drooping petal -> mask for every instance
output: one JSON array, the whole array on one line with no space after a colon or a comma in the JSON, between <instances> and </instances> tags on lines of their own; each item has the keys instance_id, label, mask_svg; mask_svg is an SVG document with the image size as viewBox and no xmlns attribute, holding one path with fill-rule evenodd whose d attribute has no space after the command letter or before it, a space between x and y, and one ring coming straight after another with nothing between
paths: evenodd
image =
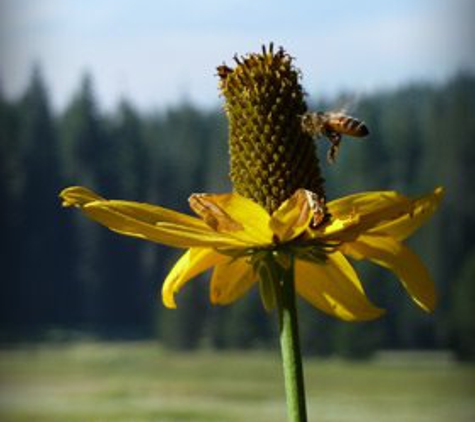
<instances>
[{"instance_id":1,"label":"drooping petal","mask_svg":"<svg viewBox=\"0 0 475 422\"><path fill-rule=\"evenodd\" d=\"M181 256L167 276L162 287L162 299L165 306L169 308L176 308L175 294L190 280L200 274L212 267L231 259L228 257L220 254L209 248L191 248Z\"/></svg>"},{"instance_id":2,"label":"drooping petal","mask_svg":"<svg viewBox=\"0 0 475 422\"><path fill-rule=\"evenodd\" d=\"M295 264L297 292L306 300L319 309L328 314L347 321L361 321L375 319L385 312L371 303L366 296L360 281L352 266L339 251L328 255L326 263L321 265L297 259Z\"/></svg>"},{"instance_id":3,"label":"drooping petal","mask_svg":"<svg viewBox=\"0 0 475 422\"><path fill-rule=\"evenodd\" d=\"M397 240L402 241L409 237L416 230L426 222L434 213L438 207L444 195L444 190L440 186L431 193L415 200L413 204L411 212L405 214L394 220L385 222L369 231L373 234L377 234L392 237Z\"/></svg>"},{"instance_id":4,"label":"drooping petal","mask_svg":"<svg viewBox=\"0 0 475 422\"><path fill-rule=\"evenodd\" d=\"M267 245L271 243L272 239L272 232L269 227L270 216L265 209L255 202L236 193L230 193L228 194L195 194L191 196L189 200L191 208L213 229L219 232L228 234L242 241L249 245Z\"/></svg>"},{"instance_id":5,"label":"drooping petal","mask_svg":"<svg viewBox=\"0 0 475 422\"><path fill-rule=\"evenodd\" d=\"M436 305L437 297L434 284L430 275L426 267L417 255L404 245L391 237L381 236L366 235L358 238L357 241L346 244L342 246L342 251L346 254L357 259L367 259L392 271L399 279L404 287L416 304L426 311L429 312L433 311Z\"/></svg>"},{"instance_id":6,"label":"drooping petal","mask_svg":"<svg viewBox=\"0 0 475 422\"><path fill-rule=\"evenodd\" d=\"M362 193L348 196L329 203L328 210L332 217L330 223L316 232L314 236L330 239L335 238L345 241L352 241L365 232L374 231L378 233L394 233L399 240L405 238L424 222L434 211L442 196L442 189L438 188L432 193L420 198L412 199L391 191Z\"/></svg>"},{"instance_id":7,"label":"drooping petal","mask_svg":"<svg viewBox=\"0 0 475 422\"><path fill-rule=\"evenodd\" d=\"M78 186L73 186L62 190L59 196L63 200L62 204L64 207L68 207L72 206L76 207L80 207L88 203L95 201L101 201L106 199L96 193L86 188Z\"/></svg>"},{"instance_id":8,"label":"drooping petal","mask_svg":"<svg viewBox=\"0 0 475 422\"><path fill-rule=\"evenodd\" d=\"M225 234L221 234L213 231L200 219L154 205L130 201L112 200L106 200L88 189L80 187L74 187L63 190L60 195L65 206L74 206L80 209L92 219L121 234L144 239L176 247L185 248L197 246L224 247L243 247L243 243Z\"/></svg>"},{"instance_id":9,"label":"drooping petal","mask_svg":"<svg viewBox=\"0 0 475 422\"><path fill-rule=\"evenodd\" d=\"M252 286L257 281L257 277L254 273L252 266L243 258L239 259L230 259L216 266L212 275L210 291L210 299L212 304L226 305L235 301L244 295Z\"/></svg>"},{"instance_id":10,"label":"drooping petal","mask_svg":"<svg viewBox=\"0 0 475 422\"><path fill-rule=\"evenodd\" d=\"M329 222L323 226L317 228L316 230L310 229L307 230L307 236L310 238L317 238L332 239L343 238L346 233L350 233L353 228L357 227L360 222L360 216L355 213L353 214L343 215L338 217L334 215L330 214L331 218Z\"/></svg>"},{"instance_id":11,"label":"drooping petal","mask_svg":"<svg viewBox=\"0 0 475 422\"><path fill-rule=\"evenodd\" d=\"M298 189L290 198L283 202L280 206L272 215L270 222L270 227L273 233L276 235L280 242L287 242L297 237L305 231L311 223L315 223L315 226L319 224L324 217L325 211L316 194L304 189Z\"/></svg>"},{"instance_id":12,"label":"drooping petal","mask_svg":"<svg viewBox=\"0 0 475 422\"><path fill-rule=\"evenodd\" d=\"M151 204L128 201L116 200L110 201L100 196L91 190L84 187L76 186L64 189L60 194L64 206L74 206L80 208L94 202L102 202L106 203L111 202L126 207L130 216L152 224L158 220L164 222L172 223L185 226L199 229L206 228L206 224L199 219L185 214Z\"/></svg>"},{"instance_id":13,"label":"drooping petal","mask_svg":"<svg viewBox=\"0 0 475 422\"><path fill-rule=\"evenodd\" d=\"M411 211L411 199L392 191L382 191L380 192L369 192L356 194L348 196L332 201L327 204L327 209L331 216L330 223L320 228L314 235L318 237L331 238L337 238L348 241L356 237L360 234L386 221L394 219Z\"/></svg>"},{"instance_id":14,"label":"drooping petal","mask_svg":"<svg viewBox=\"0 0 475 422\"><path fill-rule=\"evenodd\" d=\"M409 203L409 198L394 191L374 191L372 192L362 192L350 195L328 202L327 206L330 213L338 217L344 216L355 213L364 215L371 214L402 203Z\"/></svg>"}]
</instances>

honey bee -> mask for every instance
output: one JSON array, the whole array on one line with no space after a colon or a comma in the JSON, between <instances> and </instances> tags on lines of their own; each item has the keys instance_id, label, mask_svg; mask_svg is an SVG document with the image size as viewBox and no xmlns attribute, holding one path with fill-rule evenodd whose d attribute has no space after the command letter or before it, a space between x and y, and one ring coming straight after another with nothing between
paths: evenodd
<instances>
[{"instance_id":1,"label":"honey bee","mask_svg":"<svg viewBox=\"0 0 475 422\"><path fill-rule=\"evenodd\" d=\"M359 138L367 136L369 131L365 123L353 117L346 115L340 111L323 112L319 111L305 113L301 118L302 129L311 136L322 137L327 138L331 145L327 155L327 159L331 163L335 162L339 149L342 135L346 135Z\"/></svg>"}]
</instances>

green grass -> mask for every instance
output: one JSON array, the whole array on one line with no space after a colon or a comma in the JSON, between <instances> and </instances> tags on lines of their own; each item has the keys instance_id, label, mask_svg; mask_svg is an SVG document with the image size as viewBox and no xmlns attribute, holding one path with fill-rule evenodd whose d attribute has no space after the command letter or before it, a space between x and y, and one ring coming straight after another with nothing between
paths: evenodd
<instances>
[{"instance_id":1,"label":"green grass","mask_svg":"<svg viewBox=\"0 0 475 422\"><path fill-rule=\"evenodd\" d=\"M182 422L186 421L209 422L286 422L280 359L277 352L216 353L204 352L186 354L166 351L154 343L126 344L105 344L88 343L62 346L46 345L0 351L0 422ZM310 422L360 422L364 421L391 422L475 422L475 367L433 362L408 362L399 365L379 363L352 363L327 360L305 359L305 368Z\"/></svg>"}]
</instances>

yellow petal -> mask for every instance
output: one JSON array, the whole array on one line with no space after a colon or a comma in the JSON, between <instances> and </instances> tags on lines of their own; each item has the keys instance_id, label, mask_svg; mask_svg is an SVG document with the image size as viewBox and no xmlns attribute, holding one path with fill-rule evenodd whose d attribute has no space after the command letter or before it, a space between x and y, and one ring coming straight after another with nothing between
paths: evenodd
<instances>
[{"instance_id":1,"label":"yellow petal","mask_svg":"<svg viewBox=\"0 0 475 422\"><path fill-rule=\"evenodd\" d=\"M226 305L235 301L244 295L252 286L257 280L251 265L247 263L246 259L243 258L239 259L231 259L216 266L211 280L210 298L212 304Z\"/></svg>"},{"instance_id":2,"label":"yellow petal","mask_svg":"<svg viewBox=\"0 0 475 422\"><path fill-rule=\"evenodd\" d=\"M244 229L243 225L229 216L221 207L217 206L210 196L212 196L207 194L193 194L189 199L189 203L192 210L202 218L207 225L216 231L229 232L243 231Z\"/></svg>"},{"instance_id":3,"label":"yellow petal","mask_svg":"<svg viewBox=\"0 0 475 422\"><path fill-rule=\"evenodd\" d=\"M74 186L63 190L60 195L66 206L74 206L79 208L95 202L112 203L126 207L130 216L144 221L153 225L157 220L157 216L160 221L178 224L199 229L206 228L206 224L198 218L154 205L129 201L123 201L119 200L109 201L90 190L84 187Z\"/></svg>"},{"instance_id":4,"label":"yellow petal","mask_svg":"<svg viewBox=\"0 0 475 422\"><path fill-rule=\"evenodd\" d=\"M335 238L348 241L354 239L360 234L384 222L398 217L411 210L411 202L409 198L392 191L383 191L379 192L369 192L356 194L345 197L329 202L327 206L329 212L331 216L331 222L327 225L320 228L320 232L317 236L327 238Z\"/></svg>"},{"instance_id":5,"label":"yellow petal","mask_svg":"<svg viewBox=\"0 0 475 422\"><path fill-rule=\"evenodd\" d=\"M246 245L241 242L225 234L220 234L213 231L200 219L154 205L130 201L112 200L107 200L87 189L79 187L73 187L63 191L60 195L67 206L74 206L80 209L90 218L106 226L110 229L118 233L176 247L186 248L195 246L230 247L241 247Z\"/></svg>"},{"instance_id":6,"label":"yellow petal","mask_svg":"<svg viewBox=\"0 0 475 422\"><path fill-rule=\"evenodd\" d=\"M169 308L176 308L175 294L190 280L200 274L212 267L230 259L230 258L220 254L209 248L191 248L181 256L165 279L162 289L162 299L165 306Z\"/></svg>"},{"instance_id":7,"label":"yellow petal","mask_svg":"<svg viewBox=\"0 0 475 422\"><path fill-rule=\"evenodd\" d=\"M297 237L301 234L312 224L316 226L322 221L325 215L325 210L323 206L320 202L316 194L304 189L298 189L290 198L283 202L277 210L272 215L270 223L270 227L281 243L289 241Z\"/></svg>"},{"instance_id":8,"label":"yellow petal","mask_svg":"<svg viewBox=\"0 0 475 422\"><path fill-rule=\"evenodd\" d=\"M360 281L352 266L339 251L328 255L326 263L321 265L297 259L295 264L296 276L296 290L306 300L319 309L328 314L347 321L361 321L375 319L382 315L383 310L374 306L367 298Z\"/></svg>"},{"instance_id":9,"label":"yellow petal","mask_svg":"<svg viewBox=\"0 0 475 422\"><path fill-rule=\"evenodd\" d=\"M72 186L61 191L60 195L59 195L62 200L62 205L65 207L71 207L69 206L79 207L93 201L102 200L105 199L94 192L86 188L78 186Z\"/></svg>"},{"instance_id":10,"label":"yellow petal","mask_svg":"<svg viewBox=\"0 0 475 422\"><path fill-rule=\"evenodd\" d=\"M352 241L365 232L374 231L378 233L390 233L398 234L397 238L402 239L413 232L419 226L432 214L442 195L442 188L437 188L434 193L421 198L411 199L403 195L390 191L362 193L348 196L328 203L328 211L332 216L331 223L323 227L313 235L314 237L333 238L345 241Z\"/></svg>"},{"instance_id":11,"label":"yellow petal","mask_svg":"<svg viewBox=\"0 0 475 422\"><path fill-rule=\"evenodd\" d=\"M355 213L363 215L370 214L380 211L389 207L393 207L402 203L408 203L409 199L405 196L401 195L394 191L376 191L372 192L363 192L350 195L328 202L327 207L329 212L336 217L346 216Z\"/></svg>"},{"instance_id":12,"label":"yellow petal","mask_svg":"<svg viewBox=\"0 0 475 422\"><path fill-rule=\"evenodd\" d=\"M360 217L355 213L338 217L331 215L330 221L326 224L320 227L315 230L309 229L307 232L308 237L313 238L325 238L329 239L333 238L336 239L343 236L346 232L351 232L351 228L357 227L360 221Z\"/></svg>"},{"instance_id":13,"label":"yellow petal","mask_svg":"<svg viewBox=\"0 0 475 422\"><path fill-rule=\"evenodd\" d=\"M378 236L367 235L359 237L357 241L343 245L342 251L356 259L367 259L392 271L399 279L406 290L414 301L423 309L428 312L433 311L436 305L437 298L434 284L426 267L416 254L404 245L396 240L386 236Z\"/></svg>"},{"instance_id":14,"label":"yellow petal","mask_svg":"<svg viewBox=\"0 0 475 422\"><path fill-rule=\"evenodd\" d=\"M190 197L190 205L195 212L207 222L210 227L219 232L228 234L233 237L242 241L250 246L269 245L272 241L272 232L269 227L270 216L265 209L255 202L236 193L231 193L227 194L195 194Z\"/></svg>"},{"instance_id":15,"label":"yellow petal","mask_svg":"<svg viewBox=\"0 0 475 422\"><path fill-rule=\"evenodd\" d=\"M419 198L413 202L411 211L394 220L379 225L370 231L372 234L376 234L388 236L400 241L404 240L408 237L431 217L438 207L444 195L444 191L442 187L438 187L432 193Z\"/></svg>"}]
</instances>

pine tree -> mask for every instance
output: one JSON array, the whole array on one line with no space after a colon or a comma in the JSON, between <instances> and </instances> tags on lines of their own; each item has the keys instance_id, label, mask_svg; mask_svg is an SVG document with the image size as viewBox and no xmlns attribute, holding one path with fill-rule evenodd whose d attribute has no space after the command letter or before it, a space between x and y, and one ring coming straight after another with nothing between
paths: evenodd
<instances>
[{"instance_id":1,"label":"pine tree","mask_svg":"<svg viewBox=\"0 0 475 422\"><path fill-rule=\"evenodd\" d=\"M100 191L112 181L113 177L108 166L109 154L109 144L102 117L99 112L93 91L92 78L86 74L82 80L80 88L67 108L61 119L61 139L65 165L65 176L67 184L84 185ZM103 254L109 253L102 248L103 236L111 236L103 228L96 226L85 220L78 215L74 215L74 224L69 227L70 233L75 239L73 254L75 262L73 266L74 277L70 282L71 291L75 293L78 303L77 323L82 327L92 331L101 325L102 313L99 292L101 284L104 280Z\"/></svg>"},{"instance_id":2,"label":"pine tree","mask_svg":"<svg viewBox=\"0 0 475 422\"><path fill-rule=\"evenodd\" d=\"M70 243L68 237L64 235L61 224L68 220L58 205L57 194L62 187L60 155L55 125L49 105L47 92L39 68L34 68L28 89L18 105L19 131L19 140L21 151L21 166L24 173L22 188L21 206L22 212L19 230L21 238L21 267L19 268L22 287L22 293L18 312L22 314L23 322L32 327L59 324L68 319L69 306L70 304L66 280L68 269ZM57 245L63 245L60 250Z\"/></svg>"},{"instance_id":3,"label":"pine tree","mask_svg":"<svg viewBox=\"0 0 475 422\"><path fill-rule=\"evenodd\" d=\"M473 250L467 255L465 263L462 267L459 275L453 284L451 289L452 305L450 317L452 332L452 344L456 351L459 358L465 360L475 360L475 321L473 317L473 311L475 304L475 250Z\"/></svg>"},{"instance_id":4,"label":"pine tree","mask_svg":"<svg viewBox=\"0 0 475 422\"><path fill-rule=\"evenodd\" d=\"M6 100L3 96L3 92L0 89L0 195L2 202L0 209L0 230L2 234L0 238L0 265L2 269L2 293L0 297L0 323L4 329L12 331L11 327L19 324L22 317L17 311L16 301L21 297L21 277L19 273L21 266L21 236L27 234L20 231L21 226L23 209L21 205L23 195L24 173L21 161L21 147L19 139L19 120L17 107Z\"/></svg>"},{"instance_id":5,"label":"pine tree","mask_svg":"<svg viewBox=\"0 0 475 422\"><path fill-rule=\"evenodd\" d=\"M138 240L119 237L110 233L102 232L101 252L102 280L98 289L98 302L102 311L101 324L108 334L132 337L138 337L151 334L153 321L152 308L156 303L152 286L146 284L143 260L144 250L147 245ZM108 138L110 143L107 162L107 173L112 176L104 187L104 194L112 198L127 198L145 202L147 189L149 182L149 170L150 166L140 118L129 103L123 100L118 110L109 123Z\"/></svg>"}]
</instances>

